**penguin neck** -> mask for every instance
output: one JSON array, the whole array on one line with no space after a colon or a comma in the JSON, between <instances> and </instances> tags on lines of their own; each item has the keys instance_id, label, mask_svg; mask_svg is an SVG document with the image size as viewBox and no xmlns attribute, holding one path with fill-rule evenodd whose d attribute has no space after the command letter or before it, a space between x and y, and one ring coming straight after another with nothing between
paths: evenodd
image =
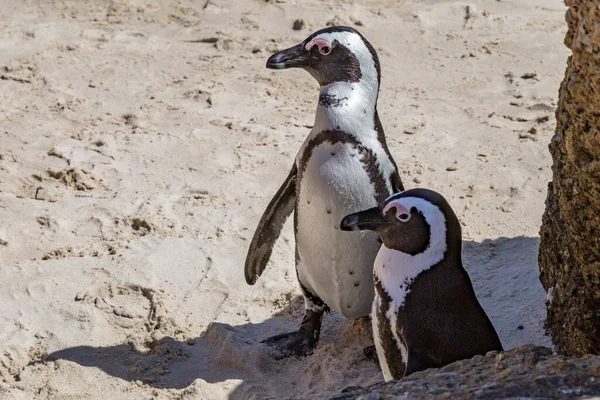
<instances>
[{"instance_id":1,"label":"penguin neck","mask_svg":"<svg viewBox=\"0 0 600 400\"><path fill-rule=\"evenodd\" d=\"M415 255L408 254L382 245L375 260L374 267L374 277L381 282L381 288L391 297L395 311L404 306L406 297L410 291L410 287L414 280L422 273L437 266L447 255L446 234L446 230L435 233L431 236L432 240L429 247L423 252ZM379 297L384 294L378 293Z\"/></svg>"},{"instance_id":2,"label":"penguin neck","mask_svg":"<svg viewBox=\"0 0 600 400\"><path fill-rule=\"evenodd\" d=\"M334 130L353 135L359 140L377 136L375 122L378 118L377 114L378 84L364 79L358 82L335 82L321 87L319 98L319 103L317 107L314 126L317 133L324 130Z\"/></svg>"}]
</instances>

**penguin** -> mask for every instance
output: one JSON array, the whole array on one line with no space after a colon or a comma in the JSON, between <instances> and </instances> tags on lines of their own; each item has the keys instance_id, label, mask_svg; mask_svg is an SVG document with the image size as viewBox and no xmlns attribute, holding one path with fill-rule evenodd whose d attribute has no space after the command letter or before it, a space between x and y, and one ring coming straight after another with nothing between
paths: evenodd
<instances>
[{"instance_id":1,"label":"penguin","mask_svg":"<svg viewBox=\"0 0 600 400\"><path fill-rule=\"evenodd\" d=\"M378 233L383 243L374 262L374 275L375 295L371 316L376 351L385 380L400 379L417 371L445 366L455 361L503 349L494 327L476 297L469 277L462 264L461 251L461 227L458 219L447 201L438 193L425 189L412 189L391 196L379 206L346 216L340 224L343 231L373 231Z\"/></svg>"},{"instance_id":2,"label":"penguin","mask_svg":"<svg viewBox=\"0 0 600 400\"><path fill-rule=\"evenodd\" d=\"M320 30L312 34L301 43L272 55L265 65L271 69L303 68L316 79L320 87L319 96L313 128L299 150L287 177L263 213L249 247L245 263L245 280L252 286L263 272L269 260L275 243L288 216L294 211L295 257L296 274L305 304L305 311L299 330L275 336L262 341L273 348L276 358L310 355L318 342L324 312L332 309L349 318L359 318L369 315L374 294L372 269L374 260L381 244L376 233L366 232L354 236L345 234L339 229L339 222L343 216L356 210L376 206L391 194L404 189L396 164L389 151L377 110L377 104L380 81L380 64L373 46L354 28L337 26Z\"/></svg>"}]
</instances>

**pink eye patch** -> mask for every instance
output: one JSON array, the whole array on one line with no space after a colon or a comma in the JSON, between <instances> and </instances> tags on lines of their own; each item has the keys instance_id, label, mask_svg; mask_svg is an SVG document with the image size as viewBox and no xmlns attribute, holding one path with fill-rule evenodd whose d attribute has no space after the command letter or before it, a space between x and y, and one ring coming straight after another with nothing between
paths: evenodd
<instances>
[{"instance_id":1,"label":"pink eye patch","mask_svg":"<svg viewBox=\"0 0 600 400\"><path fill-rule=\"evenodd\" d=\"M383 214L385 215L391 208L395 208L396 210L396 218L400 220L402 220L406 218L401 218L399 217L403 215L408 215L410 219L410 210L406 207L398 202L389 202L383 210Z\"/></svg>"},{"instance_id":2,"label":"pink eye patch","mask_svg":"<svg viewBox=\"0 0 600 400\"><path fill-rule=\"evenodd\" d=\"M309 51L316 45L318 46L319 50L320 51L321 51L325 48L331 49L331 45L327 40L320 38L315 38L306 44L305 48L308 52Z\"/></svg>"}]
</instances>

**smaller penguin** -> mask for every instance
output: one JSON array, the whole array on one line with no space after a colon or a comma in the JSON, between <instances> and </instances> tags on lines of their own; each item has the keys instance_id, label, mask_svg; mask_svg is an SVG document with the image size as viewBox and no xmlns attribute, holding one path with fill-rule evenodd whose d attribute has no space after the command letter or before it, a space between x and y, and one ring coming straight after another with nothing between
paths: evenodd
<instances>
[{"instance_id":1,"label":"smaller penguin","mask_svg":"<svg viewBox=\"0 0 600 400\"><path fill-rule=\"evenodd\" d=\"M503 351L502 345L492 324L476 297L469 277L462 264L461 251L461 226L451 207L440 194L426 189L411 189L391 196L379 206L346 216L341 223L341 229L346 231L369 230L378 233L383 243L374 262L375 297L371 314L375 346L385 380L399 379L417 371L445 366L455 361L485 354L490 351Z\"/></svg>"}]
</instances>

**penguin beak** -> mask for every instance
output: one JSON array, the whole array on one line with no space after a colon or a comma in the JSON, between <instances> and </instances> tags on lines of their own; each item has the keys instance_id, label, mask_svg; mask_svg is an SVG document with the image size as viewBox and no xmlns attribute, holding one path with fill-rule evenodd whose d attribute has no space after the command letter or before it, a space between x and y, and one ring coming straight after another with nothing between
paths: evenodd
<instances>
[{"instance_id":1,"label":"penguin beak","mask_svg":"<svg viewBox=\"0 0 600 400\"><path fill-rule=\"evenodd\" d=\"M308 66L310 59L310 53L304 49L304 45L302 43L274 54L267 59L266 67L270 69L302 68Z\"/></svg>"},{"instance_id":2,"label":"penguin beak","mask_svg":"<svg viewBox=\"0 0 600 400\"><path fill-rule=\"evenodd\" d=\"M345 216L340 225L340 229L346 231L369 230L375 231L380 227L388 222L381 213L381 209L378 207L373 207L373 208L352 214Z\"/></svg>"}]
</instances>

